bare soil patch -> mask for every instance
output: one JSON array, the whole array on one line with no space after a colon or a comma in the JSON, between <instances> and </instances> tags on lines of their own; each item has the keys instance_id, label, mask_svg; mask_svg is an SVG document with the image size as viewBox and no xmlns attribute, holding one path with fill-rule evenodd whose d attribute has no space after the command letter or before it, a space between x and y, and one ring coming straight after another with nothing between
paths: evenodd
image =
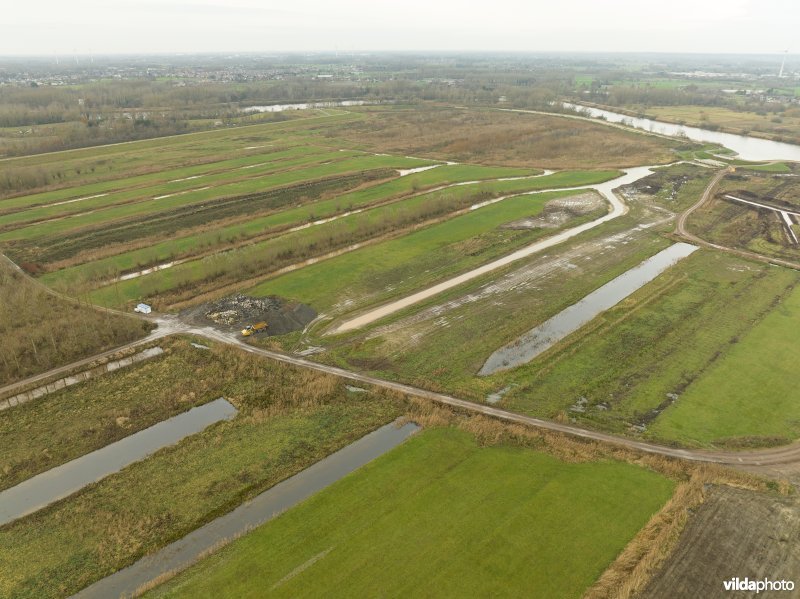
<instances>
[{"instance_id":1,"label":"bare soil patch","mask_svg":"<svg viewBox=\"0 0 800 599\"><path fill-rule=\"evenodd\" d=\"M710 598L730 596L723 588L723 581L736 577L753 579L792 580L798 585L797 574L800 570L800 500L795 496L788 497L720 486L709 489L706 501L691 519L681 535L675 550L651 581L642 596L652 599ZM766 591L757 595L764 598L797 596L785 591Z\"/></svg>"},{"instance_id":2,"label":"bare soil patch","mask_svg":"<svg viewBox=\"0 0 800 599\"><path fill-rule=\"evenodd\" d=\"M258 298L237 294L211 302L201 304L182 312L180 316L183 321L204 326L211 326L225 332L236 332L248 325L263 321L268 323L266 334L270 336L286 334L293 331L302 330L305 326L316 318L317 314L310 306L297 302L291 302L275 296Z\"/></svg>"},{"instance_id":3,"label":"bare soil patch","mask_svg":"<svg viewBox=\"0 0 800 599\"><path fill-rule=\"evenodd\" d=\"M501 228L512 229L559 228L575 217L584 216L604 206L606 201L596 192L586 192L563 198L557 198L546 203L544 208L539 215L517 220L506 224Z\"/></svg>"}]
</instances>

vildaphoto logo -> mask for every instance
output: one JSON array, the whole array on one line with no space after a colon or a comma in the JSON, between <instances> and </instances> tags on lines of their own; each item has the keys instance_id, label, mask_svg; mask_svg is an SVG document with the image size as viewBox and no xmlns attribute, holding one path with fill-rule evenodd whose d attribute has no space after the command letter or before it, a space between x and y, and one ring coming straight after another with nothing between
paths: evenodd
<instances>
[{"instance_id":1,"label":"vildaphoto logo","mask_svg":"<svg viewBox=\"0 0 800 599\"><path fill-rule=\"evenodd\" d=\"M765 591L792 591L796 588L793 580L771 580L766 578L757 580L756 579L742 578L735 577L728 580L723 581L723 586L726 591L746 591L758 593Z\"/></svg>"}]
</instances>

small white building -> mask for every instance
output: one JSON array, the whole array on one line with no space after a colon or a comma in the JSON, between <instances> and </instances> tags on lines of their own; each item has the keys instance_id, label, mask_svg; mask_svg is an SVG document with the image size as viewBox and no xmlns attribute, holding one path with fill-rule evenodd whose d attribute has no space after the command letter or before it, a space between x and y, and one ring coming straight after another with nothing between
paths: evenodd
<instances>
[{"instance_id":1,"label":"small white building","mask_svg":"<svg viewBox=\"0 0 800 599\"><path fill-rule=\"evenodd\" d=\"M149 314L153 311L150 305L144 303L140 303L134 308L134 312L136 312L144 314Z\"/></svg>"}]
</instances>

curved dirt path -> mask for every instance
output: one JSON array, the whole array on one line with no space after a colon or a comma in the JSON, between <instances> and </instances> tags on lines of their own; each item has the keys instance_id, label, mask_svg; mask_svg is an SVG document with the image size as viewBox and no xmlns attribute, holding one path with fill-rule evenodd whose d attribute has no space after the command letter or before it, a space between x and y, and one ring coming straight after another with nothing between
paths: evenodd
<instances>
[{"instance_id":1,"label":"curved dirt path","mask_svg":"<svg viewBox=\"0 0 800 599\"><path fill-rule=\"evenodd\" d=\"M708 248L726 252L745 258L798 270L800 270L800 263L769 257L757 253L721 245L707 241L688 231L687 226L687 221L690 215L709 201L719 183L729 170L725 169L717 173L704 191L703 195L696 203L680 214L676 222L675 234L689 241Z\"/></svg>"},{"instance_id":2,"label":"curved dirt path","mask_svg":"<svg viewBox=\"0 0 800 599\"><path fill-rule=\"evenodd\" d=\"M585 190L596 190L608 200L612 207L609 213L593 221L572 228L538 241L503 257L403 298L376 308L344 322L325 334L337 334L357 329L459 285L565 241L577 235L625 214L628 209L625 203L612 191L616 188L630 184L653 173L654 166L647 166L623 169L624 175L610 181L600 184L542 190L516 195L531 195L556 191Z\"/></svg>"},{"instance_id":3,"label":"curved dirt path","mask_svg":"<svg viewBox=\"0 0 800 599\"><path fill-rule=\"evenodd\" d=\"M300 367L310 368L340 377L401 392L408 395L423 398L461 410L479 413L505 421L563 433L587 439L621 446L648 453L695 461L732 465L764 466L800 462L800 442L776 448L738 452L674 448L582 428L519 414L435 392L367 375L248 345L243 340L206 329L191 329L186 331L209 339L236 346L251 353Z\"/></svg>"},{"instance_id":4,"label":"curved dirt path","mask_svg":"<svg viewBox=\"0 0 800 599\"><path fill-rule=\"evenodd\" d=\"M113 352L173 334L189 334L236 347L249 353L303 368L308 368L350 380L400 392L407 395L425 399L463 411L478 413L505 421L566 434L594 441L616 445L647 453L694 461L736 466L749 466L758 471L770 472L769 466L784 464L800 464L800 441L780 447L740 452L675 448L615 435L515 413L413 386L311 361L303 358L257 347L250 345L234 334L226 334L209 327L195 327L179 323L175 317L155 317L151 319L160 326L148 339L134 342L109 351ZM22 386L79 366L102 355L94 356L18 382L8 387Z\"/></svg>"}]
</instances>

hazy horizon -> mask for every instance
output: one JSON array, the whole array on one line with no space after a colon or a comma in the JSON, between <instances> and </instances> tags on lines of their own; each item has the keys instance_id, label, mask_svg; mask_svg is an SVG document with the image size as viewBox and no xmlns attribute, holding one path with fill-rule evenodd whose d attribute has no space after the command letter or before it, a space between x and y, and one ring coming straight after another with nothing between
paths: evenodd
<instances>
[{"instance_id":1,"label":"hazy horizon","mask_svg":"<svg viewBox=\"0 0 800 599\"><path fill-rule=\"evenodd\" d=\"M75 0L69 4L52 0L36 0L5 9L6 32L0 41L0 55L9 56L245 53L462 52L554 53L778 54L796 49L791 47L800 19L800 6L791 0L712 0L703 4L688 0L643 3L632 0L615 0L601 4L590 0L576 0L563 4L518 0L498 0L490 4L447 0L435 3L409 0L398 8L355 0L342 0L336 4L311 0L292 6L248 0L110 0Z\"/></svg>"}]
</instances>

